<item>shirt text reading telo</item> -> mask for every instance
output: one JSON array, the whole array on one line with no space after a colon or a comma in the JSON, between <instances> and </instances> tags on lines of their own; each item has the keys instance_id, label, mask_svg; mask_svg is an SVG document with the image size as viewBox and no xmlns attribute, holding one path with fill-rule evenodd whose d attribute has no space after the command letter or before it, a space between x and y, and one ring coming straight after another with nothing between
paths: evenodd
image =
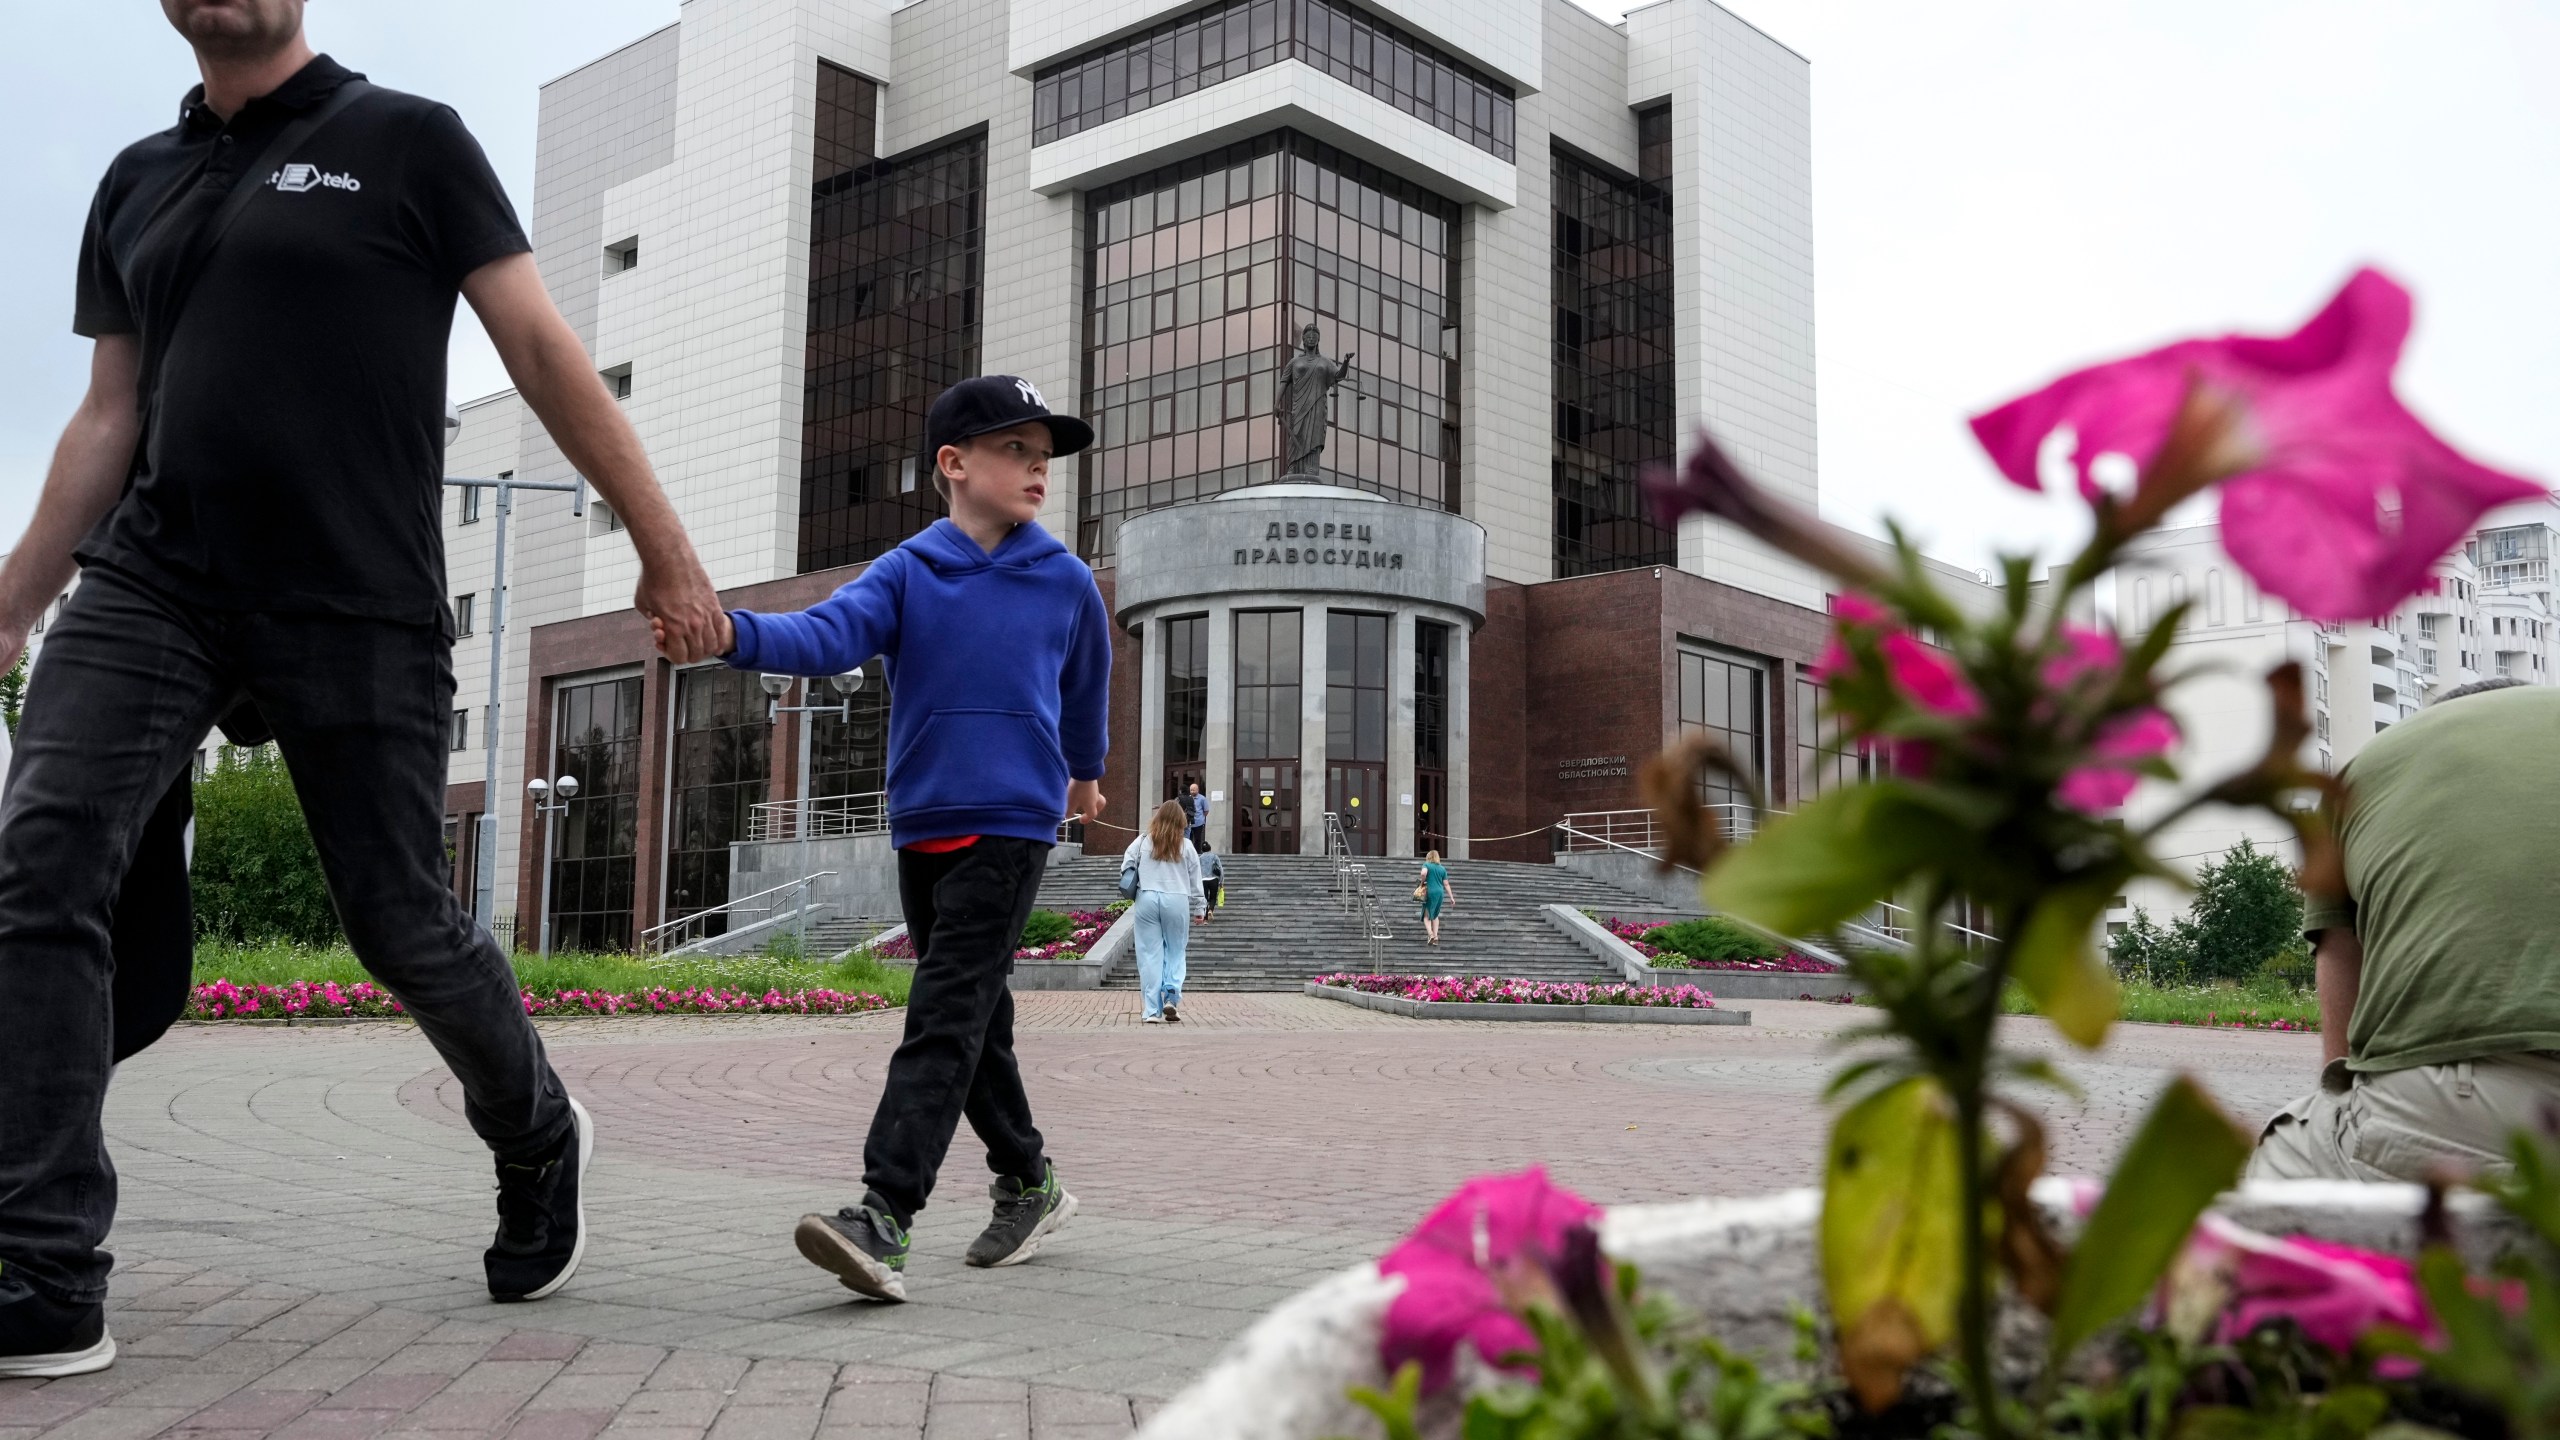
<instances>
[{"instance_id":1,"label":"shirt text reading telo","mask_svg":"<svg viewBox=\"0 0 2560 1440\"><path fill-rule=\"evenodd\" d=\"M227 123L191 91L177 126L124 149L101 180L82 244L74 330L89 337L134 333L166 345L157 412L121 501L78 548L82 562L108 565L196 604L223 609L322 612L422 623L438 620L446 594L441 529L447 343L460 282L484 263L531 248L484 154L450 107L380 88L339 114L293 155L259 155L298 115L321 104L354 74L322 55L273 93L244 105ZM221 201L239 184L262 186L212 252L171 328L170 309L181 259Z\"/></svg>"}]
</instances>

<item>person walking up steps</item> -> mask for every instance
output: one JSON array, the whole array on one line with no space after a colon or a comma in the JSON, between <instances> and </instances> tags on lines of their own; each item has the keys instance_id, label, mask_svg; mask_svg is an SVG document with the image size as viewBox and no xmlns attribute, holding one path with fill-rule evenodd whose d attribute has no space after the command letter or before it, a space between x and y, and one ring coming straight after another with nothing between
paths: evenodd
<instances>
[{"instance_id":1,"label":"person walking up steps","mask_svg":"<svg viewBox=\"0 0 2560 1440\"><path fill-rule=\"evenodd\" d=\"M1092 444L1089 424L1050 412L1033 384L1007 375L962 380L935 401L926 422L935 486L952 512L871 565L827 600L797 615L731 612L730 666L807 676L846 673L876 655L885 656L892 698L887 797L904 914L918 959L904 1026L864 1148L864 1193L857 1205L803 1217L794 1234L799 1252L862 1296L903 1302L910 1235L963 1115L988 1149L994 1217L966 1252L971 1267L1021 1263L1076 1211L1036 1128L1013 1048L1014 1005L1007 979L1062 819L1101 813L1111 658L1111 625L1091 571L1034 519L1047 495L1049 461Z\"/></svg>"},{"instance_id":2,"label":"person walking up steps","mask_svg":"<svg viewBox=\"0 0 2560 1440\"><path fill-rule=\"evenodd\" d=\"M1420 904L1427 945L1437 947L1440 943L1441 914L1450 896L1447 872L1439 851L1432 849L1425 855L1416 892Z\"/></svg>"},{"instance_id":3,"label":"person walking up steps","mask_svg":"<svg viewBox=\"0 0 2560 1440\"><path fill-rule=\"evenodd\" d=\"M1211 803L1198 782L1192 782L1188 788L1188 793L1184 803L1189 839L1196 850L1205 850L1208 846L1207 834Z\"/></svg>"},{"instance_id":4,"label":"person walking up steps","mask_svg":"<svg viewBox=\"0 0 2560 1440\"><path fill-rule=\"evenodd\" d=\"M1197 846L1201 880L1206 909L1203 920L1214 919L1216 913L1223 905L1223 862L1219 855L1204 838Z\"/></svg>"},{"instance_id":5,"label":"person walking up steps","mask_svg":"<svg viewBox=\"0 0 2560 1440\"><path fill-rule=\"evenodd\" d=\"M1178 1004L1185 975L1189 925L1207 916L1199 856L1185 835L1185 808L1180 802L1168 801L1159 808L1147 829L1124 851L1122 870L1137 867L1139 888L1133 906L1144 1023L1180 1023Z\"/></svg>"},{"instance_id":6,"label":"person walking up steps","mask_svg":"<svg viewBox=\"0 0 2560 1440\"><path fill-rule=\"evenodd\" d=\"M369 83L307 44L301 0L161 0L160 9L193 49L201 78L172 126L121 151L97 188L81 245L72 328L94 341L87 392L63 434L28 529L0 571L0 672L17 661L31 626L81 569L29 684L0 821L0 1151L0 1376L60 1376L104 1368L116 1353L103 1316L118 1188L101 1127L116 1026L109 1007L118 883L207 729L246 699L280 746L352 950L401 1002L460 1084L468 1124L496 1158L498 1227L483 1266L494 1299L540 1300L577 1269L587 1236L582 1185L594 1137L527 1018L509 959L448 889L442 844L454 643L440 531L449 331L458 297L469 300L533 414L624 521L641 568L635 601L679 664L718 651L718 599L591 356L551 301L512 208L478 145L451 108Z\"/></svg>"}]
</instances>

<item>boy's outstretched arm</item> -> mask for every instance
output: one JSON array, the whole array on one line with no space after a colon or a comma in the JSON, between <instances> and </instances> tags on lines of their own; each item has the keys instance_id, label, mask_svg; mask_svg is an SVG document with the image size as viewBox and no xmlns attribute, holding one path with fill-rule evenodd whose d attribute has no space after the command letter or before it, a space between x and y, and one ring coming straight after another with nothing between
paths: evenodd
<instances>
[{"instance_id":1,"label":"boy's outstretched arm","mask_svg":"<svg viewBox=\"0 0 2560 1440\"><path fill-rule=\"evenodd\" d=\"M733 668L806 676L833 675L853 670L875 655L896 654L897 620L906 560L893 550L819 604L797 613L767 614L741 610L728 612L735 631L735 646L722 658Z\"/></svg>"},{"instance_id":2,"label":"boy's outstretched arm","mask_svg":"<svg viewBox=\"0 0 2560 1440\"><path fill-rule=\"evenodd\" d=\"M1060 740L1071 778L1067 803L1069 817L1096 818L1106 802L1098 784L1107 758L1112 642L1110 623L1097 587L1087 584L1060 678Z\"/></svg>"}]
</instances>

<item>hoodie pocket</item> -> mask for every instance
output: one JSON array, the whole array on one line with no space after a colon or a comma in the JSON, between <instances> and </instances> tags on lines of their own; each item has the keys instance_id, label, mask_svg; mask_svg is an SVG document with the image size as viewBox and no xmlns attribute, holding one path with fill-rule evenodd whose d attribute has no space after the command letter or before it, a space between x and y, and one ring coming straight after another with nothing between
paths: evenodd
<instances>
[{"instance_id":1,"label":"hoodie pocket","mask_svg":"<svg viewBox=\"0 0 2560 1440\"><path fill-rule=\"evenodd\" d=\"M1036 713L989 709L945 709L928 716L911 743L892 763L890 781L892 814L959 809L1063 809L1068 776L1061 748Z\"/></svg>"}]
</instances>

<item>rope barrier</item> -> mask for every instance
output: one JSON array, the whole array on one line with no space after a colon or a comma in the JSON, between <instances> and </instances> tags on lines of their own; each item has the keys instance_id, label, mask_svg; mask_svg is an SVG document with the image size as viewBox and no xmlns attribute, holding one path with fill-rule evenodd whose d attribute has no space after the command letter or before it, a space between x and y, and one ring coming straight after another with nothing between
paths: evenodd
<instances>
[{"instance_id":1,"label":"rope barrier","mask_svg":"<svg viewBox=\"0 0 2560 1440\"><path fill-rule=\"evenodd\" d=\"M1532 829L1509 835L1489 837L1463 837L1468 844L1493 843L1531 837L1553 829L1559 822L1549 822ZM1070 821L1088 826L1097 826L1135 835L1142 832L1137 828L1122 826L1115 823L1088 818L1080 821Z\"/></svg>"}]
</instances>

